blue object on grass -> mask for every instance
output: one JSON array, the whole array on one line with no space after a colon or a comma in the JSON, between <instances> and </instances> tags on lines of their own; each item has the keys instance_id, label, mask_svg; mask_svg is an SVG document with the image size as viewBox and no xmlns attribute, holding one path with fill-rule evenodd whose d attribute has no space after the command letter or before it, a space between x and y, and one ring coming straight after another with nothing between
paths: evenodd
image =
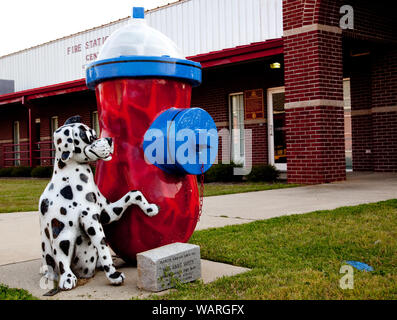
<instances>
[{"instance_id":1,"label":"blue object on grass","mask_svg":"<svg viewBox=\"0 0 397 320\"><path fill-rule=\"evenodd\" d=\"M364 263L356 261L346 261L348 264L354 267L359 270L372 271L374 271L373 267L370 266Z\"/></svg>"}]
</instances>

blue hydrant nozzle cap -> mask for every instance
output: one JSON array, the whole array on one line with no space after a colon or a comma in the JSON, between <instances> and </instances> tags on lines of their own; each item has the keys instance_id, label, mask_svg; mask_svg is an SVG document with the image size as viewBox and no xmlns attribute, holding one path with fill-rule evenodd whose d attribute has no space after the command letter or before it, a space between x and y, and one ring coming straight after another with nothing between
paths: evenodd
<instances>
[{"instance_id":1,"label":"blue hydrant nozzle cap","mask_svg":"<svg viewBox=\"0 0 397 320\"><path fill-rule=\"evenodd\" d=\"M132 17L135 19L144 19L145 17L144 11L144 7L133 7L133 13Z\"/></svg>"}]
</instances>

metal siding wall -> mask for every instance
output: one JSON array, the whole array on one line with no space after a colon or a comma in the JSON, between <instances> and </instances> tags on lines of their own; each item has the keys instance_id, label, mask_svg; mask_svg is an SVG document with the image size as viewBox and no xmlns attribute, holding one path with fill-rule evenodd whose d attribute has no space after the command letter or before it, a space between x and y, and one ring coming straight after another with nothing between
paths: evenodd
<instances>
[{"instance_id":1,"label":"metal siding wall","mask_svg":"<svg viewBox=\"0 0 397 320\"><path fill-rule=\"evenodd\" d=\"M185 56L191 56L271 39L282 37L282 0L186 0L172 5L150 11L146 16L149 25L159 30L175 41ZM117 29L129 22L126 18L115 23L87 31L14 54L0 58L0 79L15 80L15 90L19 91L84 78L85 74L83 67L87 62L86 55L99 51L100 47L86 50L84 46L87 41L108 36ZM67 47L82 43L82 52L67 55Z\"/></svg>"}]
</instances>

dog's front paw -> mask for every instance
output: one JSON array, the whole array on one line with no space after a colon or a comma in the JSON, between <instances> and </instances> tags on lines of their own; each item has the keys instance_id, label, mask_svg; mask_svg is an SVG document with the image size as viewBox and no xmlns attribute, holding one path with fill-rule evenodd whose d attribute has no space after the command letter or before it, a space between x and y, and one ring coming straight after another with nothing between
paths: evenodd
<instances>
[{"instance_id":1,"label":"dog's front paw","mask_svg":"<svg viewBox=\"0 0 397 320\"><path fill-rule=\"evenodd\" d=\"M115 271L115 272L109 275L108 278L112 285L120 285L124 282L125 276L122 272Z\"/></svg>"},{"instance_id":2,"label":"dog's front paw","mask_svg":"<svg viewBox=\"0 0 397 320\"><path fill-rule=\"evenodd\" d=\"M62 290L70 290L77 286L77 279L75 275L70 273L68 274L64 273L60 278L59 284L59 288Z\"/></svg>"},{"instance_id":3,"label":"dog's front paw","mask_svg":"<svg viewBox=\"0 0 397 320\"><path fill-rule=\"evenodd\" d=\"M161 209L155 204L149 204L145 210L145 214L150 217L152 217L158 214L159 213L159 209Z\"/></svg>"}]
</instances>

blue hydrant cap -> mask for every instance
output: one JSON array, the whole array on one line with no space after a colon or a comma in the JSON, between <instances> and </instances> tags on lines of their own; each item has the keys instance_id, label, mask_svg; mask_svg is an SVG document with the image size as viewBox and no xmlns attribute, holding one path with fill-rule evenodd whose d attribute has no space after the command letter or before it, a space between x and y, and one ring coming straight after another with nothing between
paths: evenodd
<instances>
[{"instance_id":1,"label":"blue hydrant cap","mask_svg":"<svg viewBox=\"0 0 397 320\"><path fill-rule=\"evenodd\" d=\"M144 11L144 7L133 7L133 12L132 17L136 19L144 19L145 17Z\"/></svg>"}]
</instances>

